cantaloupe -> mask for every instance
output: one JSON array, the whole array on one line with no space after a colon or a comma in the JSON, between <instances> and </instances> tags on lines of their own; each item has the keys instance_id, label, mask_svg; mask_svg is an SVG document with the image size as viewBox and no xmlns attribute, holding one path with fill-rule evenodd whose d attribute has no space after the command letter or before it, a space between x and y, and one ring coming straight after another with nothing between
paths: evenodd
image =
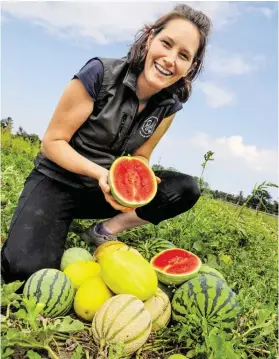
<instances>
[{"instance_id":1,"label":"cantaloupe","mask_svg":"<svg viewBox=\"0 0 279 359\"><path fill-rule=\"evenodd\" d=\"M106 343L124 343L124 355L130 355L140 348L147 340L150 334L152 323L150 314L145 308L143 302L133 295L125 294L121 294L112 297L106 301L96 313L93 319L92 326L93 340L94 338L95 343L100 345L103 341Z\"/></svg>"},{"instance_id":2,"label":"cantaloupe","mask_svg":"<svg viewBox=\"0 0 279 359\"><path fill-rule=\"evenodd\" d=\"M158 286L156 294L146 301L144 303L145 308L148 310L151 316L152 324L152 331L156 331L165 326L169 323L171 315L171 304L169 298Z\"/></svg>"}]
</instances>

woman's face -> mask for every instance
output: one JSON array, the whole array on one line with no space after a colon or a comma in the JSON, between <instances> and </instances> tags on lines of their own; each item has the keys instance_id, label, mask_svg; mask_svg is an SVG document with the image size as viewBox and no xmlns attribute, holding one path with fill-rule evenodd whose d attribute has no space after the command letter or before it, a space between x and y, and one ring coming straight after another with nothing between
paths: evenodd
<instances>
[{"instance_id":1,"label":"woman's face","mask_svg":"<svg viewBox=\"0 0 279 359\"><path fill-rule=\"evenodd\" d=\"M151 35L147 43L148 50L145 62L144 70L143 74L148 85L152 88L157 91L170 86L186 75L190 71L193 60L199 46L200 37L198 29L189 21L181 19L173 19L168 22L163 30L154 37Z\"/></svg>"}]
</instances>

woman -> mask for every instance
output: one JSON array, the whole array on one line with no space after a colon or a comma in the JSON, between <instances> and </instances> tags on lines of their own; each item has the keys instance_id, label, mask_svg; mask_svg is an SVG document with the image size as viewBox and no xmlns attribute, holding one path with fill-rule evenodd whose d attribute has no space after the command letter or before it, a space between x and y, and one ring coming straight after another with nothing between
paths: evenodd
<instances>
[{"instance_id":1,"label":"woman","mask_svg":"<svg viewBox=\"0 0 279 359\"><path fill-rule=\"evenodd\" d=\"M107 180L109 167L118 156L129 154L141 157L148 163L153 150L170 126L176 113L188 99L191 93L191 83L201 71L210 29L210 21L202 12L198 12L185 5L178 5L169 13L160 18L152 25L143 29L141 35L131 47L127 57L120 59L110 59L94 58L88 61L67 86L56 108L42 141L40 152L35 160L35 167L27 179L12 220L9 235L2 249L2 274L5 281L24 280L37 270L44 268L59 268L69 227L74 218L87 219L109 219L87 229L82 238L98 246L105 241L116 238L117 233L148 223L156 225L162 221L178 215L193 207L200 195L196 182L192 177L181 173L168 171L157 171L158 191L154 199L147 205L134 210L121 206L112 198Z\"/></svg>"}]
</instances>

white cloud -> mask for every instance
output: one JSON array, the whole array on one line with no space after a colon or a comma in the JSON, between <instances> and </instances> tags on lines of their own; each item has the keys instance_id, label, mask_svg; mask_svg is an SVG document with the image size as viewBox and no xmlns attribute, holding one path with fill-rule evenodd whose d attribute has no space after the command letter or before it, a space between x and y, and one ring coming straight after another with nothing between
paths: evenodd
<instances>
[{"instance_id":1,"label":"white cloud","mask_svg":"<svg viewBox=\"0 0 279 359\"><path fill-rule=\"evenodd\" d=\"M218 48L210 47L207 55L206 64L206 68L213 73L223 77L233 75L241 75L246 74L252 72L258 71L260 67L265 64L265 57L262 55L256 55L252 57L248 58L241 54L232 54Z\"/></svg>"},{"instance_id":2,"label":"white cloud","mask_svg":"<svg viewBox=\"0 0 279 359\"><path fill-rule=\"evenodd\" d=\"M152 23L159 16L172 9L175 3L171 2L116 2L72 2L40 1L38 2L2 2L2 8L4 13L15 17L26 19L39 26L43 26L51 35L74 37L78 38L81 37L92 39L100 43L108 43L114 41L121 41L132 40L135 34L144 23ZM238 17L240 13L238 9L238 5L227 2L185 2L195 8L202 10L211 17L216 30L232 21Z\"/></svg>"},{"instance_id":3,"label":"white cloud","mask_svg":"<svg viewBox=\"0 0 279 359\"><path fill-rule=\"evenodd\" d=\"M274 14L275 14L275 10L271 8L266 6L260 7L252 6L248 6L246 9L247 12L257 12L261 14L268 19L271 19Z\"/></svg>"},{"instance_id":4,"label":"white cloud","mask_svg":"<svg viewBox=\"0 0 279 359\"><path fill-rule=\"evenodd\" d=\"M228 137L212 138L207 133L198 133L187 142L193 146L193 147L200 148L206 151L209 149L217 153L217 155L222 161L229 160L229 161L236 160L238 164L241 164L253 171L265 173L275 173L277 166L277 153L275 150L261 149L254 145L245 144L242 136L238 135Z\"/></svg>"},{"instance_id":5,"label":"white cloud","mask_svg":"<svg viewBox=\"0 0 279 359\"><path fill-rule=\"evenodd\" d=\"M232 92L228 90L221 87L215 83L210 81L197 81L196 84L197 88L198 88L205 94L206 100L207 105L212 108L218 108L228 106L234 103L236 98L235 94Z\"/></svg>"},{"instance_id":6,"label":"white cloud","mask_svg":"<svg viewBox=\"0 0 279 359\"><path fill-rule=\"evenodd\" d=\"M264 181L278 183L278 151L274 149L261 148L244 142L246 141L239 135L215 138L206 133L201 132L196 134L190 138L178 138L173 136L170 131L158 145L154 151L152 158L152 163L158 163L159 159L162 165L166 167L173 167L184 173L200 176L202 169L201 164L204 160L203 155L210 150L214 152L213 156L214 160L209 162L205 170L204 177L212 189L216 189L230 193L238 194L240 190L244 191L245 196L249 194L256 183L260 183ZM275 199L278 195L277 190L271 188L269 191Z\"/></svg>"}]
</instances>

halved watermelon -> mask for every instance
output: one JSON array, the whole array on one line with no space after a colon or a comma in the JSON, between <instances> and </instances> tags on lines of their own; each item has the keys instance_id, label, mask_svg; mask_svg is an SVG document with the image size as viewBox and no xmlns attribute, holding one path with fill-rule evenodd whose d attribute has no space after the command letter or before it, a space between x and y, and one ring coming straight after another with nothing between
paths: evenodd
<instances>
[{"instance_id":1,"label":"halved watermelon","mask_svg":"<svg viewBox=\"0 0 279 359\"><path fill-rule=\"evenodd\" d=\"M191 252L178 248L173 248L162 251L151 259L151 264L155 270L159 281L165 284L180 284L196 276L200 269L202 263L199 257Z\"/></svg>"},{"instance_id":2,"label":"halved watermelon","mask_svg":"<svg viewBox=\"0 0 279 359\"><path fill-rule=\"evenodd\" d=\"M150 202L155 197L157 190L157 183L155 175L152 169L144 161L139 158L131 156L122 156L114 161L109 171L108 180L112 195L116 200L118 202L124 206L134 208L143 206Z\"/></svg>"}]
</instances>

